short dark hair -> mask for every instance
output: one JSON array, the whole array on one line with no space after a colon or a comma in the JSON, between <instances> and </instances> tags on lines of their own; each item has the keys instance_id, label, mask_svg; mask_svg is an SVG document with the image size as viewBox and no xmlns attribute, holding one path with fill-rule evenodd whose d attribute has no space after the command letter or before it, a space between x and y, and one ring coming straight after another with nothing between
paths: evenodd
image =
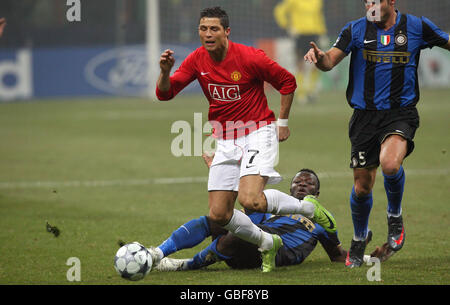
<instances>
[{"instance_id":1,"label":"short dark hair","mask_svg":"<svg viewBox=\"0 0 450 305\"><path fill-rule=\"evenodd\" d=\"M317 187L316 191L319 192L320 188L320 181L317 174L312 170L307 168L304 168L297 172L297 173L294 177L294 178L298 175L303 172L306 172L311 174L315 176L317 181Z\"/></svg>"},{"instance_id":2,"label":"short dark hair","mask_svg":"<svg viewBox=\"0 0 450 305\"><path fill-rule=\"evenodd\" d=\"M224 29L230 28L229 27L229 18L225 10L224 11L221 7L217 6L217 7L206 8L202 10L200 14L199 22L199 24L201 19L206 17L209 18L219 18L220 22Z\"/></svg>"}]
</instances>

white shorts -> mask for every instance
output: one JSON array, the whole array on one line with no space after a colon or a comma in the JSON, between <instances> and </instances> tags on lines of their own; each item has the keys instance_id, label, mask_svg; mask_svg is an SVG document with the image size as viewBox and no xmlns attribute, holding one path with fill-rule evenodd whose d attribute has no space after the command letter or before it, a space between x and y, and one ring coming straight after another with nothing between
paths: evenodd
<instances>
[{"instance_id":1,"label":"white shorts","mask_svg":"<svg viewBox=\"0 0 450 305\"><path fill-rule=\"evenodd\" d=\"M278 148L279 146L277 134L276 124L271 124L262 127L245 136L235 139L230 139L226 140L222 139L217 140L217 148L209 171L208 186L208 191L225 190L238 191L239 181L241 177L249 175L258 175L268 177L268 184L276 184L283 180L281 176L274 168L278 162Z\"/></svg>"}]
</instances>

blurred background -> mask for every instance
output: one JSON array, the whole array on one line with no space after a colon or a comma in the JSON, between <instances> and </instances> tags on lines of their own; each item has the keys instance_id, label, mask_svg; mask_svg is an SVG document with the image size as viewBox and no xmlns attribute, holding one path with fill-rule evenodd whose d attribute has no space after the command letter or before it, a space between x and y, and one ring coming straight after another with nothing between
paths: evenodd
<instances>
[{"instance_id":1,"label":"blurred background","mask_svg":"<svg viewBox=\"0 0 450 305\"><path fill-rule=\"evenodd\" d=\"M301 102L312 100L323 90L345 89L348 70L345 62L331 73L324 74L304 69L297 59L305 52L305 39L315 38L322 48L328 48L333 44L343 26L349 21L364 16L363 0L169 0L3 0L0 3L0 17L6 17L7 25L0 41L0 101L10 101L37 98L84 96L151 96L155 76L158 72L157 62L161 50L170 47L176 51L177 65L193 50L199 46L197 31L198 17L202 7L221 6L230 14L231 40L264 49L266 53L296 75L305 92L297 91L297 98ZM436 48L432 52L424 51L420 68L421 85L427 87L450 87L450 60L448 54ZM399 0L397 6L401 12L427 17L446 32L450 32L450 0ZM185 91L194 93L200 90L197 84L193 84Z\"/></svg>"}]
</instances>

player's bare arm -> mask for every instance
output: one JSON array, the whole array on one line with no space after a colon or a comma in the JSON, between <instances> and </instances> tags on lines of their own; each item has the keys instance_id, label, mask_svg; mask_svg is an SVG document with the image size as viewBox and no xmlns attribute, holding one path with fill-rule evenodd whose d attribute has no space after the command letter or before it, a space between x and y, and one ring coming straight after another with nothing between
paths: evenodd
<instances>
[{"instance_id":1,"label":"player's bare arm","mask_svg":"<svg viewBox=\"0 0 450 305\"><path fill-rule=\"evenodd\" d=\"M293 93L285 95L281 95L281 104L279 116L279 119L288 119L290 110L292 103L294 95L294 93ZM288 126L282 126L278 125L278 134L279 138L278 138L280 142L287 140L290 135L290 131Z\"/></svg>"},{"instance_id":2,"label":"player's bare arm","mask_svg":"<svg viewBox=\"0 0 450 305\"><path fill-rule=\"evenodd\" d=\"M174 52L173 50L167 49L161 54L159 63L160 65L160 69L161 69L159 77L157 83L159 90L164 91L168 91L170 88L170 72L173 66L174 66L175 60L173 56Z\"/></svg>"},{"instance_id":3,"label":"player's bare arm","mask_svg":"<svg viewBox=\"0 0 450 305\"><path fill-rule=\"evenodd\" d=\"M3 32L6 25L6 19L4 18L0 18L0 38L3 34Z\"/></svg>"},{"instance_id":4,"label":"player's bare arm","mask_svg":"<svg viewBox=\"0 0 450 305\"><path fill-rule=\"evenodd\" d=\"M337 64L339 64L346 55L344 52L337 48L333 47L326 52L318 48L318 46L313 42L311 42L311 48L304 57L304 61L315 64L317 68L323 71L329 71L333 69Z\"/></svg>"},{"instance_id":5,"label":"player's bare arm","mask_svg":"<svg viewBox=\"0 0 450 305\"><path fill-rule=\"evenodd\" d=\"M338 245L334 251L329 253L326 254L328 254L331 261L334 262L345 262L347 254L347 251L342 248L342 246Z\"/></svg>"}]
</instances>

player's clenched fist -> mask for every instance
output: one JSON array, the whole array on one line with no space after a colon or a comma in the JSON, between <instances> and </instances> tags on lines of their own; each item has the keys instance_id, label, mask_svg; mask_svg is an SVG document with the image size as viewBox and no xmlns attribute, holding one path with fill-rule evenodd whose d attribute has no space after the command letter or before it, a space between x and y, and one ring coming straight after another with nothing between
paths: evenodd
<instances>
[{"instance_id":1,"label":"player's clenched fist","mask_svg":"<svg viewBox=\"0 0 450 305\"><path fill-rule=\"evenodd\" d=\"M314 63L315 64L319 61L325 56L325 52L324 52L320 49L317 46L314 42L310 42L310 44L312 47L306 54L304 57L304 60L310 63Z\"/></svg>"},{"instance_id":2,"label":"player's clenched fist","mask_svg":"<svg viewBox=\"0 0 450 305\"><path fill-rule=\"evenodd\" d=\"M171 86L170 81L170 72L175 62L175 58L173 57L174 51L170 50L171 49L167 49L161 54L159 63L160 65L161 72L157 82L157 86L159 90L163 91L167 91L169 90Z\"/></svg>"},{"instance_id":3,"label":"player's clenched fist","mask_svg":"<svg viewBox=\"0 0 450 305\"><path fill-rule=\"evenodd\" d=\"M278 138L279 142L282 142L287 140L290 135L290 131L288 127L287 126L283 127L281 126L279 126L277 127L278 131Z\"/></svg>"},{"instance_id":4,"label":"player's clenched fist","mask_svg":"<svg viewBox=\"0 0 450 305\"><path fill-rule=\"evenodd\" d=\"M160 61L160 67L162 72L164 72L169 73L172 68L175 62L175 58L173 57L174 51L167 49L161 54Z\"/></svg>"}]
</instances>

